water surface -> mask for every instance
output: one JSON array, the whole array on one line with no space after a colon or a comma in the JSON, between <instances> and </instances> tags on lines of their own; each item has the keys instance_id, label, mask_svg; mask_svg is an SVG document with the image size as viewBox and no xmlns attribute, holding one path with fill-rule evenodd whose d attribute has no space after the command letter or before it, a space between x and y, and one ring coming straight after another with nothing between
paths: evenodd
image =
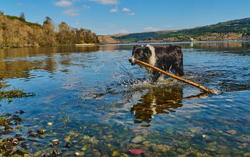
<instances>
[{"instance_id":1,"label":"water surface","mask_svg":"<svg viewBox=\"0 0 250 157\"><path fill-rule=\"evenodd\" d=\"M9 104L6 99L0 100L0 113L2 117L8 113L22 117L20 125L15 125L15 119L10 127L14 128L13 132L0 134L2 139L20 134L25 138L19 145L20 149L27 149L30 154L51 152L55 149L60 150L63 155L72 155L79 152L87 156L109 156L116 155L120 156L128 154L134 156L128 151L135 148L146 150L144 154L153 156L204 155L244 156L250 151L250 111L249 104L250 86L250 72L249 68L250 60L250 42L213 42L191 43L178 43L182 48L184 55L184 69L186 74L185 78L217 91L219 95L209 95L192 86L167 78L166 81L155 84L150 83L152 76L138 66L131 66L128 60L131 55L133 45L109 45L89 47L67 47L15 49L0 50L0 79L3 90L15 88L22 89L26 92L32 92L36 95L32 97L15 99ZM46 129L45 138L29 136L28 130ZM62 143L54 147L49 146L55 138ZM64 148L65 142L71 142L74 146L70 148ZM24 110L24 114L15 113L20 110ZM27 147L20 146L24 141ZM4 130L3 124L0 129ZM137 137L138 141L133 140Z\"/></svg>"}]
</instances>

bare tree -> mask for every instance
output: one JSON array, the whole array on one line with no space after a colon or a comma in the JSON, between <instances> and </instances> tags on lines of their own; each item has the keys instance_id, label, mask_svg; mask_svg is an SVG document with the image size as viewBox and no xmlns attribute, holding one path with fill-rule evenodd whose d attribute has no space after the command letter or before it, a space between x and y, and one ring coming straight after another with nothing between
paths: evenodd
<instances>
[{"instance_id":1,"label":"bare tree","mask_svg":"<svg viewBox=\"0 0 250 157\"><path fill-rule=\"evenodd\" d=\"M20 16L19 17L20 21L26 22L25 21L25 17L24 12L21 12Z\"/></svg>"}]
</instances>

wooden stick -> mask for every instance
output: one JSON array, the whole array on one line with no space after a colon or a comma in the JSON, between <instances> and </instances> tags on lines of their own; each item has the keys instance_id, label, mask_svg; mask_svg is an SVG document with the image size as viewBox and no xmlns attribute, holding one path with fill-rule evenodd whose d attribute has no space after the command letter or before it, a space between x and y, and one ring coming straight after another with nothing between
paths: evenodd
<instances>
[{"instance_id":1,"label":"wooden stick","mask_svg":"<svg viewBox=\"0 0 250 157\"><path fill-rule=\"evenodd\" d=\"M135 61L141 64L151 68L160 72L166 75L181 81L189 84L196 87L201 89L209 93L218 94L212 90L210 90L198 84L193 82L180 77L173 74L167 72L163 70L153 66L149 64L139 60L137 60Z\"/></svg>"}]
</instances>

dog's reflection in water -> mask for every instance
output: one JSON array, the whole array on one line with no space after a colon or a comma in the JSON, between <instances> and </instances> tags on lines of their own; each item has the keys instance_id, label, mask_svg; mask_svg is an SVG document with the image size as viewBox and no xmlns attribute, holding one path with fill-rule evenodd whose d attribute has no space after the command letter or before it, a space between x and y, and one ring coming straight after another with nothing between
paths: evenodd
<instances>
[{"instance_id":1,"label":"dog's reflection in water","mask_svg":"<svg viewBox=\"0 0 250 157\"><path fill-rule=\"evenodd\" d=\"M207 96L208 93L201 93L197 95L187 96L189 97L183 97L183 89L178 87L156 87L154 88L150 88L146 94L141 97L140 102L134 105L131 109L131 113L135 116L136 120L135 119L134 123L141 123L145 122L149 124L156 113L157 114L169 114L169 112L176 112L175 109L183 106L182 104L182 100L184 99L199 98L206 96ZM147 127L151 125L141 125Z\"/></svg>"},{"instance_id":2,"label":"dog's reflection in water","mask_svg":"<svg viewBox=\"0 0 250 157\"><path fill-rule=\"evenodd\" d=\"M182 88L174 87L169 88L163 87L156 87L158 88L153 88L149 89L147 93L141 97L140 102L136 104L131 108L131 112L135 117L136 118L135 123L140 123L145 122L150 123L155 114L167 114L170 112L175 112L174 108L182 107L181 101L183 98L183 90Z\"/></svg>"}]
</instances>

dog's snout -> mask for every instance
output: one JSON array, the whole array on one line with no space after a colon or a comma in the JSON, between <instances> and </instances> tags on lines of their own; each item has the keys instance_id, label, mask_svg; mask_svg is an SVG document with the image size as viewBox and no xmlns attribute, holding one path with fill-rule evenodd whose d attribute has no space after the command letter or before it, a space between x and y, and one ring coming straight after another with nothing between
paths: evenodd
<instances>
[{"instance_id":1,"label":"dog's snout","mask_svg":"<svg viewBox=\"0 0 250 157\"><path fill-rule=\"evenodd\" d=\"M136 61L134 57L132 56L129 60L129 62L132 64L130 65L135 65L136 63Z\"/></svg>"}]
</instances>

